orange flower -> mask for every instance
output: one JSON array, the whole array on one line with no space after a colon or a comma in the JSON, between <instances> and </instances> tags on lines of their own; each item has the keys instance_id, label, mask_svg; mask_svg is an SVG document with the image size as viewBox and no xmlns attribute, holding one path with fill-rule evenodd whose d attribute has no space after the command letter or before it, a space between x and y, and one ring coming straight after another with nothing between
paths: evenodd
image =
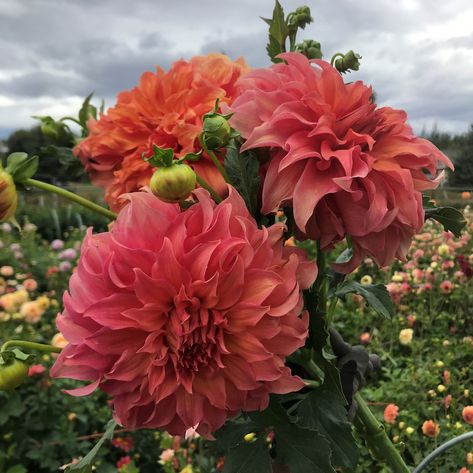
<instances>
[{"instance_id":1,"label":"orange flower","mask_svg":"<svg viewBox=\"0 0 473 473\"><path fill-rule=\"evenodd\" d=\"M151 166L142 160L142 153L151 156L153 144L166 148L172 148L178 157L199 150L197 138L202 129L202 116L213 108L217 98L222 103L231 103L237 96L236 80L250 69L242 58L232 62L227 56L220 54L193 57L189 62L182 60L175 62L167 73L160 68L155 72L145 72L134 89L118 94L117 104L97 121L92 119L88 122L89 136L74 147L74 154L79 157L95 184L105 187L106 191L105 199L113 209L118 209L123 203L120 199L121 194L134 191L148 184L153 171ZM205 157L193 165L194 169L219 192L224 192L226 188L220 175L211 161Z\"/></svg>"},{"instance_id":2,"label":"orange flower","mask_svg":"<svg viewBox=\"0 0 473 473\"><path fill-rule=\"evenodd\" d=\"M438 436L440 432L440 426L432 420L428 420L423 423L422 427L422 431L425 436L432 437L432 438Z\"/></svg>"},{"instance_id":3,"label":"orange flower","mask_svg":"<svg viewBox=\"0 0 473 473\"><path fill-rule=\"evenodd\" d=\"M384 421L387 423L394 424L398 415L399 415L399 407L395 404L388 404L385 409L384 412Z\"/></svg>"},{"instance_id":4,"label":"orange flower","mask_svg":"<svg viewBox=\"0 0 473 473\"><path fill-rule=\"evenodd\" d=\"M465 422L471 425L473 425L473 405L465 406L462 412L462 415Z\"/></svg>"},{"instance_id":5,"label":"orange flower","mask_svg":"<svg viewBox=\"0 0 473 473\"><path fill-rule=\"evenodd\" d=\"M466 200L471 198L471 193L467 191L465 191L461 193L461 197Z\"/></svg>"}]
</instances>

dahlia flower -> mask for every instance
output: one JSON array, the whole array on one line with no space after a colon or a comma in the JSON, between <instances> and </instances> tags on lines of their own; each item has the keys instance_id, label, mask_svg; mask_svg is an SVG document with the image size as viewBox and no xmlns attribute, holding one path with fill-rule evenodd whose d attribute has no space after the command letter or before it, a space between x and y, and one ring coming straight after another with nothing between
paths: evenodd
<instances>
[{"instance_id":1,"label":"dahlia flower","mask_svg":"<svg viewBox=\"0 0 473 473\"><path fill-rule=\"evenodd\" d=\"M237 94L236 80L249 69L242 58L234 62L222 54L193 57L189 62L182 60L175 62L167 73L160 68L155 72L147 72L142 75L139 83L133 90L121 92L118 96L117 104L97 121L92 119L88 122L89 136L74 147L74 154L79 157L94 183L106 189L105 199L112 209L119 209L123 203L120 199L121 194L138 190L149 183L154 168L142 160L142 153L148 156L153 154L152 145L167 148L172 148L179 157L191 152L199 151L198 136L202 129L202 116L213 108L217 98L222 104L231 103ZM218 191L226 190L224 182L214 165L205 157L193 165L196 171Z\"/></svg>"},{"instance_id":2,"label":"dahlia flower","mask_svg":"<svg viewBox=\"0 0 473 473\"><path fill-rule=\"evenodd\" d=\"M320 242L322 249L329 249L348 234L351 238L354 254L349 262L337 266L338 270L348 272L358 266L362 259L369 255L381 266L390 264L394 258L405 259L413 235L422 227L424 219L421 191L434 188L442 176L434 177L440 162L452 168L448 158L429 142L413 135L412 129L407 125L405 112L385 107L379 109L372 101L372 89L359 81L346 84L335 68L320 60L310 60L298 53L286 53L279 56L286 62L274 65L268 69L256 69L238 81L243 91L230 108L235 114L230 123L247 139L241 150L270 147L270 160L262 188L262 213L275 212L284 205L293 206L295 223L302 234Z\"/></svg>"},{"instance_id":3,"label":"dahlia flower","mask_svg":"<svg viewBox=\"0 0 473 473\"><path fill-rule=\"evenodd\" d=\"M62 351L51 371L52 376L92 381L89 385L68 392L75 395L87 395L99 387L111 396L116 420L127 428L163 428L172 434L184 435L187 429L193 427L202 435L209 435L241 410L249 411L267 408L270 393L288 393L303 388L303 382L285 366L285 358L305 343L309 318L304 310L301 290L309 287L317 276L315 263L307 261L301 249L282 245L283 225L259 229L236 191L229 186L227 198L217 205L202 188L195 191L196 204L182 213L177 204L165 204L148 192L133 193L125 196L130 202L120 213L110 232L96 234L88 233L83 244L77 269L71 278L69 292L64 295L64 312L58 316L57 325L69 343Z\"/></svg>"},{"instance_id":4,"label":"dahlia flower","mask_svg":"<svg viewBox=\"0 0 473 473\"><path fill-rule=\"evenodd\" d=\"M395 404L388 404L385 409L383 414L384 420L387 423L394 424L399 414L399 407Z\"/></svg>"}]
</instances>

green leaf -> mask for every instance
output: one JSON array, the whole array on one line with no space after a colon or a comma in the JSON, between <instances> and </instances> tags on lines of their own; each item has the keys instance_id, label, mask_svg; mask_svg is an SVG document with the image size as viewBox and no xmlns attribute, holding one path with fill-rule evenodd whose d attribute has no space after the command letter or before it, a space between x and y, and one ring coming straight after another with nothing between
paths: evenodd
<instances>
[{"instance_id":1,"label":"green leaf","mask_svg":"<svg viewBox=\"0 0 473 473\"><path fill-rule=\"evenodd\" d=\"M259 163L257 158L253 152L249 151L242 153L237 149L230 147L227 151L225 158L224 165L226 171L230 179L230 183L234 186L243 198L251 214L254 216L258 213L258 193L260 181L259 172Z\"/></svg>"},{"instance_id":2,"label":"green leaf","mask_svg":"<svg viewBox=\"0 0 473 473\"><path fill-rule=\"evenodd\" d=\"M271 473L272 469L271 465L272 461L264 437L253 442L246 442L230 450L225 459L225 463L223 473Z\"/></svg>"},{"instance_id":3,"label":"green leaf","mask_svg":"<svg viewBox=\"0 0 473 473\"><path fill-rule=\"evenodd\" d=\"M282 61L274 56L286 51L285 43L289 33L286 21L285 20L284 10L278 0L276 0L272 18L271 20L263 19L269 26L269 41L266 48L269 56L273 63Z\"/></svg>"},{"instance_id":4,"label":"green leaf","mask_svg":"<svg viewBox=\"0 0 473 473\"><path fill-rule=\"evenodd\" d=\"M22 465L18 464L9 468L6 472L7 473L27 473L27 469Z\"/></svg>"},{"instance_id":5,"label":"green leaf","mask_svg":"<svg viewBox=\"0 0 473 473\"><path fill-rule=\"evenodd\" d=\"M216 440L215 441L217 448L221 448L223 450L228 450L244 442L244 436L249 433L257 431L257 425L251 421L243 419L236 420L227 421L223 427L213 434Z\"/></svg>"},{"instance_id":6,"label":"green leaf","mask_svg":"<svg viewBox=\"0 0 473 473\"><path fill-rule=\"evenodd\" d=\"M466 227L466 221L461 211L458 210L452 207L438 207L428 198L430 197L423 195L423 205L425 213L425 219L430 218L439 222L444 227L445 231L450 231L457 237L461 237L461 231Z\"/></svg>"},{"instance_id":7,"label":"green leaf","mask_svg":"<svg viewBox=\"0 0 473 473\"><path fill-rule=\"evenodd\" d=\"M327 376L327 380L321 387L313 389L298 406L296 411L297 419L297 424L303 427L316 430L323 435L329 440L332 451L332 458L331 462L335 466L355 469L358 461L358 448L356 443L352 434L352 426L347 419L346 403L340 401L337 386L331 387L331 383Z\"/></svg>"},{"instance_id":8,"label":"green leaf","mask_svg":"<svg viewBox=\"0 0 473 473\"><path fill-rule=\"evenodd\" d=\"M21 152L16 152L10 154L7 158L7 165L6 170L12 177L15 183L22 183L27 179L33 177L38 170L39 160L38 156L28 156L28 154Z\"/></svg>"},{"instance_id":9,"label":"green leaf","mask_svg":"<svg viewBox=\"0 0 473 473\"><path fill-rule=\"evenodd\" d=\"M79 121L83 128L86 128L88 119L92 117L96 119L97 117L97 108L89 103L92 99L94 92L88 95L84 101L80 110L78 114Z\"/></svg>"},{"instance_id":10,"label":"green leaf","mask_svg":"<svg viewBox=\"0 0 473 473\"><path fill-rule=\"evenodd\" d=\"M286 411L280 403L280 400L285 398L279 398L278 396L272 395L270 398L270 402L268 407L263 411L256 411L249 413L250 418L261 428L265 428L270 427L272 428L289 423L290 419Z\"/></svg>"},{"instance_id":11,"label":"green leaf","mask_svg":"<svg viewBox=\"0 0 473 473\"><path fill-rule=\"evenodd\" d=\"M291 473L334 473L335 471L331 465L330 459L331 455L331 446L325 437L315 430L305 429L293 424L286 424L288 425L278 427L275 432L276 444L276 458L278 462L287 465L290 469Z\"/></svg>"},{"instance_id":12,"label":"green leaf","mask_svg":"<svg viewBox=\"0 0 473 473\"><path fill-rule=\"evenodd\" d=\"M92 469L93 463L97 454L105 441L112 439L114 430L116 426L116 422L114 420L110 420L107 424L106 429L103 435L90 452L77 463L68 467L66 472L91 473Z\"/></svg>"},{"instance_id":13,"label":"green leaf","mask_svg":"<svg viewBox=\"0 0 473 473\"><path fill-rule=\"evenodd\" d=\"M336 296L342 299L349 293L354 293L363 296L369 305L379 314L388 319L391 319L395 313L394 305L390 296L385 286L381 284L371 285L363 285L355 281L349 281L340 287L335 293Z\"/></svg>"}]
</instances>

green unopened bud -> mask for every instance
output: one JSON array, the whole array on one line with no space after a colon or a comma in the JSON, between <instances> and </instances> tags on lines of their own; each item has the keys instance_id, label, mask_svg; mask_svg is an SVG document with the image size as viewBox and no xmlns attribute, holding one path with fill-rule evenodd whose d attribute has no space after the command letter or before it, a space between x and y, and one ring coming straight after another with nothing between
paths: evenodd
<instances>
[{"instance_id":1,"label":"green unopened bud","mask_svg":"<svg viewBox=\"0 0 473 473\"><path fill-rule=\"evenodd\" d=\"M162 200L169 203L175 203L180 202L186 199L196 187L196 175L192 168L186 164L174 164L170 166L158 168L154 173L150 181L150 188L153 194Z\"/></svg>"},{"instance_id":2,"label":"green unopened bud","mask_svg":"<svg viewBox=\"0 0 473 473\"><path fill-rule=\"evenodd\" d=\"M298 8L293 12L288 15L288 24L289 30L297 30L298 27L304 29L306 25L312 23L313 19L311 15L310 8L307 6L303 6Z\"/></svg>"},{"instance_id":3,"label":"green unopened bud","mask_svg":"<svg viewBox=\"0 0 473 473\"><path fill-rule=\"evenodd\" d=\"M11 363L4 365L0 365L0 391L10 391L14 389L21 384L28 374L28 370L29 368L27 364L21 361L15 359Z\"/></svg>"},{"instance_id":4,"label":"green unopened bud","mask_svg":"<svg viewBox=\"0 0 473 473\"><path fill-rule=\"evenodd\" d=\"M296 45L296 51L301 53L305 55L309 59L321 59L323 55L321 49L320 43L314 40L304 40L303 42Z\"/></svg>"},{"instance_id":5,"label":"green unopened bud","mask_svg":"<svg viewBox=\"0 0 473 473\"><path fill-rule=\"evenodd\" d=\"M10 220L14 218L18 202L18 197L15 184L11 175L3 169L0 164L0 222L4 222Z\"/></svg>"},{"instance_id":6,"label":"green unopened bud","mask_svg":"<svg viewBox=\"0 0 473 473\"><path fill-rule=\"evenodd\" d=\"M227 146L232 136L232 130L226 117L218 114L211 116L205 116L203 124L202 142L208 150L215 150Z\"/></svg>"},{"instance_id":7,"label":"green unopened bud","mask_svg":"<svg viewBox=\"0 0 473 473\"><path fill-rule=\"evenodd\" d=\"M56 141L62 142L66 140L71 134L69 127L61 121L55 121L52 117L48 116L32 116L41 122L41 130L44 135Z\"/></svg>"},{"instance_id":8,"label":"green unopened bud","mask_svg":"<svg viewBox=\"0 0 473 473\"><path fill-rule=\"evenodd\" d=\"M361 57L360 55L351 50L344 55L339 55L342 56L335 60L334 66L339 72L344 73L348 72L351 70L355 71L359 70L360 63L359 60Z\"/></svg>"}]
</instances>

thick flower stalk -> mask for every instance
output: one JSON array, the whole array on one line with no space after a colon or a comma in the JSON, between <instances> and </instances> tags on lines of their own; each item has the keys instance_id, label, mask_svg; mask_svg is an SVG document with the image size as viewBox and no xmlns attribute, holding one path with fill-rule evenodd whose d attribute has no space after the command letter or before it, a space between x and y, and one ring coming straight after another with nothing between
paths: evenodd
<instances>
[{"instance_id":1,"label":"thick flower stalk","mask_svg":"<svg viewBox=\"0 0 473 473\"><path fill-rule=\"evenodd\" d=\"M353 259L337 267L339 271L348 272L356 268L364 257L370 255L381 266L389 265L395 258L405 259L412 237L423 226L424 216L421 192L436 187L442 175L435 177L439 167L453 165L431 142L415 136L406 122L406 113L386 107L378 108L372 101L372 89L359 81L346 84L337 70L324 61L308 59L300 53L287 53L280 56L285 61L270 68L254 70L239 81L243 93L230 108L235 113L230 122L246 140L241 149L270 148L270 160L262 188L262 213L276 212L282 206L293 206L295 223L303 236L319 241L322 249L328 250L345 237L350 236L353 248Z\"/></svg>"},{"instance_id":2,"label":"thick flower stalk","mask_svg":"<svg viewBox=\"0 0 473 473\"><path fill-rule=\"evenodd\" d=\"M172 148L178 158L200 150L198 136L202 132L203 116L213 108L217 99L223 104L230 104L239 94L235 82L250 69L241 58L234 62L222 54L193 57L189 62L182 60L175 62L167 73L159 68L155 73L147 72L143 74L138 85L134 89L120 93L116 104L97 121L92 118L88 121L89 135L74 148L74 152L81 160L94 183L107 189L105 199L112 209L118 210L125 202L120 199L121 194L136 191L149 183L153 170L150 165L142 160L142 154L152 155L154 145L163 148ZM198 162L192 164L194 170L222 194L226 189L224 181L208 156L204 155Z\"/></svg>"},{"instance_id":3,"label":"thick flower stalk","mask_svg":"<svg viewBox=\"0 0 473 473\"><path fill-rule=\"evenodd\" d=\"M304 310L301 292L312 284L316 276L316 263L307 261L303 250L284 246L282 240L284 227L280 224L259 230L238 193L230 187L228 197L217 205L204 189L197 189L194 194L198 202L182 213L177 204L165 204L151 194L143 192L129 194L126 198L130 201L120 213L111 231L94 235L90 231L83 244L77 270L71 278L69 292L64 295L64 312L58 316L57 325L68 342L52 369L52 376L91 381L89 385L70 391L74 395L87 395L99 387L111 396L116 420L127 428L163 428L172 434L183 434L191 426L204 435L209 435L239 411L263 410L267 407L270 393L286 393L299 390L305 385L285 364L285 358L305 343L308 330L308 316Z\"/></svg>"}]
</instances>

